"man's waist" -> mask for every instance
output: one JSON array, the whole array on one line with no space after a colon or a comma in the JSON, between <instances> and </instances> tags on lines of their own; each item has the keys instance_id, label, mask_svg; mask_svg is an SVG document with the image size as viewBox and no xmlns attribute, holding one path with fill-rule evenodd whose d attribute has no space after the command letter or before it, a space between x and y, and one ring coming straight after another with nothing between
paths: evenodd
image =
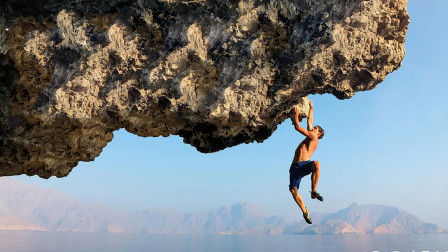
<instances>
[{"instance_id":1,"label":"man's waist","mask_svg":"<svg viewBox=\"0 0 448 252\"><path fill-rule=\"evenodd\" d=\"M297 164L303 162L308 162L311 160L302 160L300 161L294 162L291 164Z\"/></svg>"}]
</instances>

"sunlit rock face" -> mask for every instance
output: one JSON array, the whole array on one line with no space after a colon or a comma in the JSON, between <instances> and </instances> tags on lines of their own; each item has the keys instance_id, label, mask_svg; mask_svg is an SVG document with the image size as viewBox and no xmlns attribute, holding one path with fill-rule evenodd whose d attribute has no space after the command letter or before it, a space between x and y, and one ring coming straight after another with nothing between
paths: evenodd
<instances>
[{"instance_id":1,"label":"sunlit rock face","mask_svg":"<svg viewBox=\"0 0 448 252\"><path fill-rule=\"evenodd\" d=\"M407 0L362 0L194 1L123 1L81 1L77 0L45 1L8 0L1 5L0 16L0 176L24 174L47 178L53 175L60 177L66 176L79 161L92 161L113 137L113 131L121 128L143 137L178 135L202 152L213 152L243 143L261 142L270 136L278 124L284 121L293 105L299 106L303 118L308 112L308 94L330 93L341 99L351 98L357 91L370 90L401 65L405 52L404 43L409 19L406 9Z\"/></svg>"}]
</instances>

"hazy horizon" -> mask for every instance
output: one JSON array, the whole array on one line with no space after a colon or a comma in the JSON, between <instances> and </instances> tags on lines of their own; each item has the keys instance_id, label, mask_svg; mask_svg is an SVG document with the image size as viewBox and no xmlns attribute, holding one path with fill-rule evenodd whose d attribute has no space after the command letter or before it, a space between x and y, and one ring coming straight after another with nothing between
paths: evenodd
<instances>
[{"instance_id":1,"label":"hazy horizon","mask_svg":"<svg viewBox=\"0 0 448 252\"><path fill-rule=\"evenodd\" d=\"M372 204L359 205L355 203L331 213L312 213L313 225L309 225L302 219L297 219L291 222L285 221L285 216L271 215L258 205L253 203L239 202L200 212L182 212L167 208L150 208L127 212L102 204L84 202L79 200L72 199L53 189L44 189L9 178L0 178L0 191L9 190L10 194L0 194L0 230L19 231L56 231L118 233L173 234L263 234L267 235L334 234L406 233L411 234L419 233L424 234L447 233L448 231L434 223L426 223L421 221L419 217L411 214L404 210L391 206Z\"/></svg>"},{"instance_id":2,"label":"hazy horizon","mask_svg":"<svg viewBox=\"0 0 448 252\"><path fill-rule=\"evenodd\" d=\"M277 216L284 219L286 224L292 225L296 223L303 222L303 220L300 215L295 216L297 218L289 219L285 216L279 215L270 211L266 211L262 206L254 202L236 201L228 205L223 205L199 211L183 211L180 209L176 209L164 206L155 206L139 209L123 209L116 205L110 205L104 202L88 201L83 201L79 199L72 198L53 188L47 188L41 187L8 177L0 177L0 187L4 182L8 183L8 181L13 182L13 186L16 191L19 186L19 190L27 187L32 187L36 191L47 191L51 194L56 194L60 196L65 200L73 200L74 202L78 202L84 206L87 204L102 211L101 209L105 209L121 211L130 213L135 212L152 210L156 209L173 213L189 215L190 214L203 214L207 212L226 207L234 207L238 205L248 206L256 210L260 215L267 216ZM401 209L393 205L389 205L378 203L367 203L359 204L356 202L352 202L352 203L333 212L337 212L355 206L365 207L372 206L382 206L396 208L402 211L409 212L405 209ZM312 212L311 216L319 216L332 213L329 211L327 212ZM438 225L446 231L444 232L448 232L448 228L437 223L429 223ZM420 219L421 219L421 216L415 216Z\"/></svg>"},{"instance_id":3,"label":"hazy horizon","mask_svg":"<svg viewBox=\"0 0 448 252\"><path fill-rule=\"evenodd\" d=\"M107 202L102 202L85 200L85 201L78 198L73 198L61 192L54 188L35 186L37 185L27 183L19 180L13 177L0 177L0 186L2 182L14 181L12 182L16 183L20 186L29 186L33 187L37 190L48 190L70 200L77 201L88 204L96 205L99 207L108 207L115 208L122 211L131 211L129 212L160 208L161 209L167 209L176 211L187 214L194 214L204 212L202 211L182 211L182 209L177 209L171 208L164 206L153 206L145 208L137 209L126 209L116 205L112 204L109 205ZM215 207L217 208L228 206L232 206L241 204L245 205L249 205L257 207L260 207L261 213L267 215L275 215L275 213L271 213L271 211L263 211L268 209L261 208L261 205L254 202L249 202L238 200L228 205L223 205ZM336 211L347 208L353 205L362 206L366 206L375 205L384 206L397 207L396 206L377 203L368 203L358 204L357 202L353 202L340 209ZM296 222L300 222L303 220L300 215L294 220L290 223ZM331 212L312 212L315 214L325 214ZM284 217L286 216L277 215L280 217ZM205 211L211 210L209 209L205 209ZM404 210L403 208L399 210ZM433 224L438 224L437 222ZM443 228L447 230L448 228ZM212 209L216 208L211 208Z\"/></svg>"},{"instance_id":4,"label":"hazy horizon","mask_svg":"<svg viewBox=\"0 0 448 252\"><path fill-rule=\"evenodd\" d=\"M448 131L446 125L448 121L448 80L445 75L447 65L448 51L446 47L448 20L445 16L448 9L448 1L441 0L425 1L409 0L408 7L411 20L405 46L407 52L401 68L391 74L374 90L357 93L352 99L340 101L329 95L311 95L315 108L315 123L322 126L326 133L312 158L321 162L321 176L317 190L326 198L322 203L309 198L310 182L308 177L303 179L299 191L311 213L333 212L353 203L391 205L403 209L429 223L436 223L444 229L448 229L448 168ZM288 191L289 177L288 171L296 146L303 138L293 127L290 120L285 120L265 143L244 144L211 154L201 154L192 147L183 143L179 136L151 138L141 138L121 130L114 132L114 138L93 162L80 162L66 178L51 178L47 180L36 177L16 176L11 178L43 188L52 188L72 198L90 202L102 203L126 210L142 209L160 206L188 212L199 212L240 201L249 202L259 205L274 215L285 216L286 220L301 219L301 213Z\"/></svg>"}]
</instances>

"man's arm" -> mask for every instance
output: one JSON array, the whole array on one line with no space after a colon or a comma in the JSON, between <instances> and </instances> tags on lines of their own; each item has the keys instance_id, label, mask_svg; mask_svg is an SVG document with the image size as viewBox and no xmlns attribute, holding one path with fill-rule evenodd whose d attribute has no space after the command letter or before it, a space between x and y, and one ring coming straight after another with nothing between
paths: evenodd
<instances>
[{"instance_id":1,"label":"man's arm","mask_svg":"<svg viewBox=\"0 0 448 252\"><path fill-rule=\"evenodd\" d=\"M307 120L307 127L308 131L311 131L313 127L312 124L313 126L313 104L311 100L310 101L309 106L310 104L309 112Z\"/></svg>"},{"instance_id":2,"label":"man's arm","mask_svg":"<svg viewBox=\"0 0 448 252\"><path fill-rule=\"evenodd\" d=\"M298 117L299 115L299 111L295 106L293 109L294 114L294 118L291 119L296 130L298 131L305 136L312 139L316 138L317 139L315 135L301 127L299 121Z\"/></svg>"}]
</instances>

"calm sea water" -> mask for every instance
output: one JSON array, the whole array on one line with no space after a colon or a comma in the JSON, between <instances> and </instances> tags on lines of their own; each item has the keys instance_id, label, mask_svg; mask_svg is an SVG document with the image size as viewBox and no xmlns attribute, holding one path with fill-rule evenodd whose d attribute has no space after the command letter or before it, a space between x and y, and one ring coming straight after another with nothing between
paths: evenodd
<instances>
[{"instance_id":1,"label":"calm sea water","mask_svg":"<svg viewBox=\"0 0 448 252\"><path fill-rule=\"evenodd\" d=\"M0 252L24 251L31 252L69 251L83 252L122 251L131 252L146 251L165 252L188 251L235 252L239 251L250 252L272 251L287 252L307 251L362 252L366 251L391 252L395 251L406 252L418 251L443 252L448 251L448 234L430 235L406 235L402 234L392 235L326 235L322 236L310 235L301 235L297 236L287 235L270 236L260 235L161 235L127 234L80 233L62 232L32 232L0 231Z\"/></svg>"}]
</instances>

